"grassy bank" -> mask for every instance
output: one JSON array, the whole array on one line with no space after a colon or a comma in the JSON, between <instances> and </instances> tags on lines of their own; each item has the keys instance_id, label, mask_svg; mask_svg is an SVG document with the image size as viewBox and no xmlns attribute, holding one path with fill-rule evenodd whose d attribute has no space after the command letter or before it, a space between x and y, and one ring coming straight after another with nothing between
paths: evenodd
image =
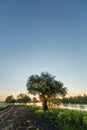
<instances>
[{"instance_id":1,"label":"grassy bank","mask_svg":"<svg viewBox=\"0 0 87 130\"><path fill-rule=\"evenodd\" d=\"M34 106L30 106L26 108L31 111L36 115L39 117L43 117L44 118L48 121L50 121L50 123L57 127L62 129L63 130L87 130L87 112L73 110L61 109L57 108L59 109L50 109L49 111L43 112L41 107Z\"/></svg>"},{"instance_id":2,"label":"grassy bank","mask_svg":"<svg viewBox=\"0 0 87 130\"><path fill-rule=\"evenodd\" d=\"M5 108L9 106L10 105L4 102L0 102L0 111L5 109Z\"/></svg>"}]
</instances>

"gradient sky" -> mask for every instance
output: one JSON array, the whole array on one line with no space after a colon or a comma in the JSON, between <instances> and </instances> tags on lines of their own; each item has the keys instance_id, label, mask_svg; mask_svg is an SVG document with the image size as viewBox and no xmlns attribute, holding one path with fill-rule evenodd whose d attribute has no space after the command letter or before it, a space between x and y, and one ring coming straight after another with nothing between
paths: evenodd
<instances>
[{"instance_id":1,"label":"gradient sky","mask_svg":"<svg viewBox=\"0 0 87 130\"><path fill-rule=\"evenodd\" d=\"M68 89L68 95L87 94L87 37L87 0L0 0L0 98L2 98L12 94L16 96L20 93L27 93L26 86L26 82L29 76L33 74L39 74L44 71L47 71L53 75L55 75L57 80L61 80Z\"/></svg>"}]
</instances>

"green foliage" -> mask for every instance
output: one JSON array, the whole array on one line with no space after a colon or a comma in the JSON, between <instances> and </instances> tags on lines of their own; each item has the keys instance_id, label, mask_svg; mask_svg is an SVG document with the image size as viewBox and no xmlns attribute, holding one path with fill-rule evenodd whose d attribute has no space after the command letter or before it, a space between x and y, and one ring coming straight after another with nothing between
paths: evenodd
<instances>
[{"instance_id":1,"label":"green foliage","mask_svg":"<svg viewBox=\"0 0 87 130\"><path fill-rule=\"evenodd\" d=\"M39 107L33 106L35 107L29 106L28 109L35 113L37 116L41 116L52 123L53 124L57 127L62 129L63 130L87 130L87 112L72 110L63 109L57 108L59 109L54 108L56 109L51 109L47 111L43 112L42 111L38 111L39 109Z\"/></svg>"},{"instance_id":2,"label":"green foliage","mask_svg":"<svg viewBox=\"0 0 87 130\"><path fill-rule=\"evenodd\" d=\"M62 102L65 103L78 104L87 104L87 95L82 95L84 96L77 96L73 97L65 98L62 99Z\"/></svg>"},{"instance_id":3,"label":"green foliage","mask_svg":"<svg viewBox=\"0 0 87 130\"><path fill-rule=\"evenodd\" d=\"M87 125L87 112L83 117L83 124L86 125Z\"/></svg>"},{"instance_id":4,"label":"green foliage","mask_svg":"<svg viewBox=\"0 0 87 130\"><path fill-rule=\"evenodd\" d=\"M10 103L15 103L15 99L14 99L13 95L11 95L7 97L5 101L5 102Z\"/></svg>"},{"instance_id":5,"label":"green foliage","mask_svg":"<svg viewBox=\"0 0 87 130\"><path fill-rule=\"evenodd\" d=\"M36 108L31 106L27 106L26 109L27 111L34 112L37 110Z\"/></svg>"},{"instance_id":6,"label":"green foliage","mask_svg":"<svg viewBox=\"0 0 87 130\"><path fill-rule=\"evenodd\" d=\"M52 122L57 126L59 126L64 130L87 130L87 113L85 112L80 111L68 110L58 109L58 112L55 108L55 110L52 111L54 112L51 111L47 113L47 112L44 114L46 118L50 120Z\"/></svg>"},{"instance_id":7,"label":"green foliage","mask_svg":"<svg viewBox=\"0 0 87 130\"><path fill-rule=\"evenodd\" d=\"M53 76L47 72L42 72L40 76L36 75L34 75L30 76L27 82L27 87L28 91L32 94L37 94L37 93L41 95L39 96L43 96L42 97L46 95L48 96L46 97L52 97L56 95L56 94L65 95L66 95L67 91L66 87L65 87L62 85L64 84L59 81L55 80L55 77Z\"/></svg>"},{"instance_id":8,"label":"green foliage","mask_svg":"<svg viewBox=\"0 0 87 130\"><path fill-rule=\"evenodd\" d=\"M30 106L26 106L25 108L30 111L34 112L37 111L42 110L42 107L40 106L32 105L28 105Z\"/></svg>"},{"instance_id":9,"label":"green foliage","mask_svg":"<svg viewBox=\"0 0 87 130\"><path fill-rule=\"evenodd\" d=\"M72 129L77 130L79 129L77 128L81 129L82 125L81 123L82 121L81 113L80 113L77 111L63 110L65 111L60 112L57 117L58 121L59 119L60 126L64 128L64 130L67 130L67 128L70 129L74 130Z\"/></svg>"},{"instance_id":10,"label":"green foliage","mask_svg":"<svg viewBox=\"0 0 87 130\"><path fill-rule=\"evenodd\" d=\"M67 89L62 82L55 80L55 77L50 74L47 72L42 72L40 76L36 75L31 75L28 80L26 86L27 86L27 90L30 91L28 92L34 95L37 94L39 95L41 100L42 100L43 104L43 108L44 110L48 110L48 108L47 103L50 98L55 97L58 95L63 96L65 96L67 93Z\"/></svg>"},{"instance_id":11,"label":"green foliage","mask_svg":"<svg viewBox=\"0 0 87 130\"><path fill-rule=\"evenodd\" d=\"M0 111L8 107L10 105L8 103L4 102L0 102Z\"/></svg>"},{"instance_id":12,"label":"green foliage","mask_svg":"<svg viewBox=\"0 0 87 130\"><path fill-rule=\"evenodd\" d=\"M17 102L20 103L25 103L25 104L31 101L30 97L25 94L22 94L22 93L18 95L17 98Z\"/></svg>"}]
</instances>

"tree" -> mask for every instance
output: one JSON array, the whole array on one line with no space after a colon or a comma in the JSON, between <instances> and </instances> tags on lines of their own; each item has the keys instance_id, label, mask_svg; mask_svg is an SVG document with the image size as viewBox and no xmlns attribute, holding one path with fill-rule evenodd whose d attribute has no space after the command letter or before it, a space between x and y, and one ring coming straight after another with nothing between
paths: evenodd
<instances>
[{"instance_id":1,"label":"tree","mask_svg":"<svg viewBox=\"0 0 87 130\"><path fill-rule=\"evenodd\" d=\"M82 96L80 95L72 97L67 98L63 98L62 101L64 103L79 104L87 104L87 96L85 94Z\"/></svg>"},{"instance_id":2,"label":"tree","mask_svg":"<svg viewBox=\"0 0 87 130\"><path fill-rule=\"evenodd\" d=\"M38 101L36 97L33 97L33 102L35 103L39 102Z\"/></svg>"},{"instance_id":3,"label":"tree","mask_svg":"<svg viewBox=\"0 0 87 130\"><path fill-rule=\"evenodd\" d=\"M18 95L17 98L17 102L21 103L25 103L25 104L29 102L31 100L30 97L25 94L22 93Z\"/></svg>"},{"instance_id":4,"label":"tree","mask_svg":"<svg viewBox=\"0 0 87 130\"><path fill-rule=\"evenodd\" d=\"M63 87L63 83L54 79L56 78L47 72L42 72L40 76L38 75L32 75L28 78L26 86L27 86L27 90L30 91L28 92L34 95L39 94L39 97L42 99L44 112L46 110L48 110L48 104L47 106L48 99L52 98L50 97L55 97L59 94L61 96L65 96L67 93L67 88L65 87Z\"/></svg>"},{"instance_id":5,"label":"tree","mask_svg":"<svg viewBox=\"0 0 87 130\"><path fill-rule=\"evenodd\" d=\"M5 101L5 102L10 103L15 103L15 99L14 99L13 95L11 95L7 97Z\"/></svg>"}]
</instances>

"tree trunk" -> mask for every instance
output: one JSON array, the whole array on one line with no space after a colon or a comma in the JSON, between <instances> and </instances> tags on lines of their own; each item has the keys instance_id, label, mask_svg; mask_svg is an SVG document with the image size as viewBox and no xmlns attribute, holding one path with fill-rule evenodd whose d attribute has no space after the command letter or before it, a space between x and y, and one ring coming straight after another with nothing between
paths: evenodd
<instances>
[{"instance_id":1,"label":"tree trunk","mask_svg":"<svg viewBox=\"0 0 87 130\"><path fill-rule=\"evenodd\" d=\"M43 101L43 109L44 111L48 110L47 101L47 100L44 96Z\"/></svg>"}]
</instances>

